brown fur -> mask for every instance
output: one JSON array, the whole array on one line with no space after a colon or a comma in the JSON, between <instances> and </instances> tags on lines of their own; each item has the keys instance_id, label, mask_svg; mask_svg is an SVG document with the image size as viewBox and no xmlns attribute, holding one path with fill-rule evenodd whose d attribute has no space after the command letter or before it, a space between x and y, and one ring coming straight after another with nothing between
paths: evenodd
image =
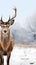
<instances>
[{"instance_id":1,"label":"brown fur","mask_svg":"<svg viewBox=\"0 0 36 65\"><path fill-rule=\"evenodd\" d=\"M9 19L7 22L3 22L1 17L0 24L0 25L2 29L1 28L0 39L0 60L1 58L0 63L0 65L2 65L2 62L4 65L3 55L7 55L7 65L9 65L9 61L11 53L11 52L13 49L14 43L13 39L10 35L10 31L9 26L13 24L14 23L14 19L16 16L16 8L14 8L15 12L15 14L10 20L10 16ZM1 60L2 60L3 61L1 61Z\"/></svg>"},{"instance_id":2,"label":"brown fur","mask_svg":"<svg viewBox=\"0 0 36 65\"><path fill-rule=\"evenodd\" d=\"M10 42L6 45L5 43L5 48L2 42L0 42L0 50L3 54L4 56L6 52L7 54L11 52L13 50L14 42L14 41L10 39Z\"/></svg>"},{"instance_id":3,"label":"brown fur","mask_svg":"<svg viewBox=\"0 0 36 65\"><path fill-rule=\"evenodd\" d=\"M0 57L2 61L1 61L0 65L2 65L3 64L4 65L4 63L3 55L7 55L7 65L9 65L9 63L11 52L13 49L14 45L14 41L12 37L10 37L10 39L8 43L6 44L1 41L1 38L0 41Z\"/></svg>"}]
</instances>

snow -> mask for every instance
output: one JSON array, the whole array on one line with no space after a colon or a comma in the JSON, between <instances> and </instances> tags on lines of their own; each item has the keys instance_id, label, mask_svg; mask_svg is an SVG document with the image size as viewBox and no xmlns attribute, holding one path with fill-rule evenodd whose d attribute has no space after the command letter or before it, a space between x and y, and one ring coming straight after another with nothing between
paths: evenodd
<instances>
[{"instance_id":1,"label":"snow","mask_svg":"<svg viewBox=\"0 0 36 65\"><path fill-rule=\"evenodd\" d=\"M22 47L14 46L13 51L12 50L11 55L9 65L36 65L36 48L26 48ZM3 56L4 58L4 65L7 65L7 56Z\"/></svg>"},{"instance_id":2,"label":"snow","mask_svg":"<svg viewBox=\"0 0 36 65\"><path fill-rule=\"evenodd\" d=\"M6 63L7 59L7 56L3 56L4 60L4 65L7 65L7 61Z\"/></svg>"},{"instance_id":3,"label":"snow","mask_svg":"<svg viewBox=\"0 0 36 65\"><path fill-rule=\"evenodd\" d=\"M29 48L17 47L18 46L14 47L13 52L12 50L10 61L10 65L30 65L32 62L32 65L36 65L36 48Z\"/></svg>"}]
</instances>

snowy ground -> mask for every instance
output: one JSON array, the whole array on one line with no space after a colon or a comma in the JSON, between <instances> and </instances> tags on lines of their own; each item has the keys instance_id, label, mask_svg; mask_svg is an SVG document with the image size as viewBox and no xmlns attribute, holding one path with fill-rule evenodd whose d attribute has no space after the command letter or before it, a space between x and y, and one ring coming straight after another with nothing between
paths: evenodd
<instances>
[{"instance_id":1,"label":"snowy ground","mask_svg":"<svg viewBox=\"0 0 36 65\"><path fill-rule=\"evenodd\" d=\"M27 48L15 46L13 49L12 54L11 52L10 64L11 65L36 65L36 48ZM6 65L5 63L4 65Z\"/></svg>"}]
</instances>

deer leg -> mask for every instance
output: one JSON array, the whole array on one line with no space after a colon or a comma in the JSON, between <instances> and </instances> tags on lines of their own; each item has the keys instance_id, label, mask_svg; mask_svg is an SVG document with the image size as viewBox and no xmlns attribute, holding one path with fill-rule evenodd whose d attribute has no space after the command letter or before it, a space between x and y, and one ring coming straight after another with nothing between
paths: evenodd
<instances>
[{"instance_id":1,"label":"deer leg","mask_svg":"<svg viewBox=\"0 0 36 65\"><path fill-rule=\"evenodd\" d=\"M7 57L7 65L9 65L10 55L12 54L8 54Z\"/></svg>"},{"instance_id":2,"label":"deer leg","mask_svg":"<svg viewBox=\"0 0 36 65\"><path fill-rule=\"evenodd\" d=\"M2 55L0 55L0 65L4 65L4 60Z\"/></svg>"}]
</instances>

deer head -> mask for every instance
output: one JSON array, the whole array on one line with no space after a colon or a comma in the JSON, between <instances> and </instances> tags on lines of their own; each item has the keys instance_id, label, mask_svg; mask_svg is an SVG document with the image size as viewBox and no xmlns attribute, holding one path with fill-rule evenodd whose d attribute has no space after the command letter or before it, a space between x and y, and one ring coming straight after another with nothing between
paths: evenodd
<instances>
[{"instance_id":1,"label":"deer head","mask_svg":"<svg viewBox=\"0 0 36 65\"><path fill-rule=\"evenodd\" d=\"M13 24L14 23L14 19L16 16L16 8L14 8L14 12L15 12L14 16L11 18L9 16L9 20L7 22L3 22L2 18L1 16L0 25L2 29L1 30L1 40L3 43L7 43L9 41L10 37L10 33L9 26Z\"/></svg>"}]
</instances>

